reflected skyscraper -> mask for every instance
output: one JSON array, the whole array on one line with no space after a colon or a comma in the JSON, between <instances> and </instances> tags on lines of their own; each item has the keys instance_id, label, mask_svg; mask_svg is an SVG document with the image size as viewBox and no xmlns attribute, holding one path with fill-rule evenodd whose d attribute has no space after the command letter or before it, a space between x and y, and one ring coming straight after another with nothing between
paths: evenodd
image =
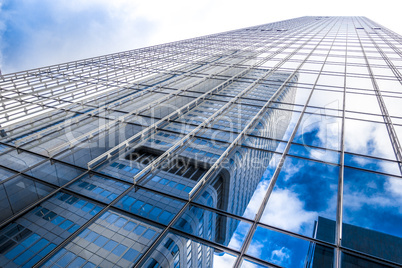
<instances>
[{"instance_id":1,"label":"reflected skyscraper","mask_svg":"<svg viewBox=\"0 0 402 268\"><path fill-rule=\"evenodd\" d=\"M402 244L402 238L376 231L348 224L343 224L343 231L345 239L344 243L362 252L398 263L402 263L402 256L400 255L400 251ZM333 259L333 252L324 246L311 243L311 247L305 263L305 267L323 267ZM336 226L336 222L322 217L319 217L315 224L315 228L313 236L315 238L324 241L333 241ZM345 254L343 257L343 261L346 266L355 267L382 267L385 265L376 264L358 256L349 254Z\"/></svg>"},{"instance_id":2,"label":"reflected skyscraper","mask_svg":"<svg viewBox=\"0 0 402 268\"><path fill-rule=\"evenodd\" d=\"M304 17L41 68L1 76L0 167L0 267L210 267L214 266L259 267L283 266L287 267L314 266L353 267L362 263L378 266L397 266L401 260L383 252L399 249L401 216L401 149L399 141L402 128L402 78L400 74L402 37L364 17ZM394 241L389 247L362 247L373 233L380 233L378 245L386 245L385 236Z\"/></svg>"}]
</instances>

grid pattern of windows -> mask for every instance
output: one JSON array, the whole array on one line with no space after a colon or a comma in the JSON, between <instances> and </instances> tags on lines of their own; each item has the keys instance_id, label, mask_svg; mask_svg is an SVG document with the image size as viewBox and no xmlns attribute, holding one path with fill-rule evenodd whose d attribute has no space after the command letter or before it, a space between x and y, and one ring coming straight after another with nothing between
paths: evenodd
<instances>
[{"instance_id":1,"label":"grid pattern of windows","mask_svg":"<svg viewBox=\"0 0 402 268\"><path fill-rule=\"evenodd\" d=\"M131 267L278 267L354 267L358 266L393 267L401 265L402 183L402 37L364 17L303 17L288 20L21 72L0 76L0 88L0 263L1 267Z\"/></svg>"}]
</instances>

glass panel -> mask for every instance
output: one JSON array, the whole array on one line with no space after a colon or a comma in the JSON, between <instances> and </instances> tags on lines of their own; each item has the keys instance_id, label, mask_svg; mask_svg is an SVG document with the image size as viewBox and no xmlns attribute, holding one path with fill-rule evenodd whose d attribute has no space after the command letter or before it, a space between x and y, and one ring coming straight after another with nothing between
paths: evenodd
<instances>
[{"instance_id":1,"label":"glass panel","mask_svg":"<svg viewBox=\"0 0 402 268\"><path fill-rule=\"evenodd\" d=\"M348 119L345 119L345 134L344 138L345 142L345 151L347 152L377 157L390 159L395 161L395 156L385 124Z\"/></svg>"},{"instance_id":2,"label":"glass panel","mask_svg":"<svg viewBox=\"0 0 402 268\"><path fill-rule=\"evenodd\" d=\"M0 222L24 209L33 203L37 201L45 196L55 189L51 188L38 182L32 180L20 175L0 185L0 208L1 206Z\"/></svg>"},{"instance_id":3,"label":"glass panel","mask_svg":"<svg viewBox=\"0 0 402 268\"><path fill-rule=\"evenodd\" d=\"M399 141L401 142L402 140L402 126L394 126L395 131L397 135Z\"/></svg>"},{"instance_id":4,"label":"glass panel","mask_svg":"<svg viewBox=\"0 0 402 268\"><path fill-rule=\"evenodd\" d=\"M312 159L315 160L319 160L332 163L339 164L340 156L338 152L327 149L323 149L309 146L305 146L296 144L292 144L290 148L289 153L291 155L299 156Z\"/></svg>"},{"instance_id":5,"label":"glass panel","mask_svg":"<svg viewBox=\"0 0 402 268\"><path fill-rule=\"evenodd\" d=\"M65 267L69 265L73 267L111 267L117 266L122 267L130 267L135 263L154 241L160 233L161 229L110 209L105 213L63 248L54 255L45 263L44 267ZM72 264L77 262L76 266Z\"/></svg>"},{"instance_id":6,"label":"glass panel","mask_svg":"<svg viewBox=\"0 0 402 268\"><path fill-rule=\"evenodd\" d=\"M174 217L184 205L183 201L179 201L157 193L140 189L134 189L127 194L118 201L115 206L130 212L167 225Z\"/></svg>"},{"instance_id":7,"label":"glass panel","mask_svg":"<svg viewBox=\"0 0 402 268\"><path fill-rule=\"evenodd\" d=\"M56 162L52 163L49 161L46 162L26 172L27 175L30 175L39 179L50 183L59 186L61 186L65 184L80 175L85 171L80 169L60 163Z\"/></svg>"},{"instance_id":8,"label":"glass panel","mask_svg":"<svg viewBox=\"0 0 402 268\"><path fill-rule=\"evenodd\" d=\"M378 101L375 95L358 94L350 93L346 93L346 105L345 110L350 111L366 113L377 114L381 115L381 111L379 105L378 106Z\"/></svg>"},{"instance_id":9,"label":"glass panel","mask_svg":"<svg viewBox=\"0 0 402 268\"><path fill-rule=\"evenodd\" d=\"M401 176L401 171L397 162L395 161L396 162L387 161L370 157L367 157L361 156L345 153L345 165L358 168L385 173L392 175Z\"/></svg>"},{"instance_id":10,"label":"glass panel","mask_svg":"<svg viewBox=\"0 0 402 268\"><path fill-rule=\"evenodd\" d=\"M177 229L193 235L199 237L230 247L237 250L240 250L247 233L251 226L251 224L217 213L207 210L201 208L196 206L191 205L178 220L174 223L173 227Z\"/></svg>"},{"instance_id":11,"label":"glass panel","mask_svg":"<svg viewBox=\"0 0 402 268\"><path fill-rule=\"evenodd\" d=\"M246 259L243 259L241 264L241 268L263 268L268 267L270 266L266 266L264 265L258 264L255 262L250 261Z\"/></svg>"},{"instance_id":12,"label":"glass panel","mask_svg":"<svg viewBox=\"0 0 402 268\"><path fill-rule=\"evenodd\" d=\"M269 109L258 121L257 125L249 133L256 136L274 139L281 140L287 140L290 136L291 132L292 132L298 118L299 112L293 112L288 110L276 109Z\"/></svg>"},{"instance_id":13,"label":"glass panel","mask_svg":"<svg viewBox=\"0 0 402 268\"><path fill-rule=\"evenodd\" d=\"M280 160L281 155L266 152L258 150L254 150L238 147L224 163L220 172L214 177L210 179L201 191L195 202L232 213L240 216L244 216L250 218L254 218L264 197L273 174Z\"/></svg>"},{"instance_id":14,"label":"glass panel","mask_svg":"<svg viewBox=\"0 0 402 268\"><path fill-rule=\"evenodd\" d=\"M129 188L129 184L124 183L111 179L103 177L96 175L85 175L85 176L76 181L72 184L67 187L74 192L80 193L85 196L87 196L106 203L110 203L116 198L125 190Z\"/></svg>"},{"instance_id":15,"label":"glass panel","mask_svg":"<svg viewBox=\"0 0 402 268\"><path fill-rule=\"evenodd\" d=\"M1 241L5 241L0 248L0 266L5 267L16 265L27 267L31 267L84 224L103 208L98 205L72 195L64 193L57 193L57 194L6 226L0 230Z\"/></svg>"},{"instance_id":16,"label":"glass panel","mask_svg":"<svg viewBox=\"0 0 402 268\"><path fill-rule=\"evenodd\" d=\"M117 143L107 141L110 139L115 140L114 136L114 132L111 132L110 136L104 136L98 139L96 138L86 141L73 148L66 147L62 149L63 153L57 155L54 158L70 164L87 169L87 163L117 145Z\"/></svg>"},{"instance_id":17,"label":"glass panel","mask_svg":"<svg viewBox=\"0 0 402 268\"><path fill-rule=\"evenodd\" d=\"M0 182L7 179L8 178L16 174L16 173L0 167Z\"/></svg>"},{"instance_id":18,"label":"glass panel","mask_svg":"<svg viewBox=\"0 0 402 268\"><path fill-rule=\"evenodd\" d=\"M267 138L263 138L251 136L246 135L242 144L240 145L265 150L272 151L280 153L283 153L287 143L285 142L281 142L273 140Z\"/></svg>"},{"instance_id":19,"label":"glass panel","mask_svg":"<svg viewBox=\"0 0 402 268\"><path fill-rule=\"evenodd\" d=\"M400 96L399 98L393 97L383 97L385 103L389 114L391 116L401 116L402 99Z\"/></svg>"},{"instance_id":20,"label":"glass panel","mask_svg":"<svg viewBox=\"0 0 402 268\"><path fill-rule=\"evenodd\" d=\"M323 107L327 108L342 109L343 105L343 93L334 91L322 90L315 89L310 100L308 104L310 106Z\"/></svg>"},{"instance_id":21,"label":"glass panel","mask_svg":"<svg viewBox=\"0 0 402 268\"><path fill-rule=\"evenodd\" d=\"M317 237L316 226L320 221L320 218L335 220L336 216L337 190L339 168L335 166L291 157L287 157L285 161L274 188L271 194L261 219L261 222L290 231L319 239L325 239L326 242L334 243L335 228L332 228L332 233L321 237Z\"/></svg>"},{"instance_id":22,"label":"glass panel","mask_svg":"<svg viewBox=\"0 0 402 268\"><path fill-rule=\"evenodd\" d=\"M13 169L17 171L22 171L44 160L45 159L32 154L24 152L19 153L18 154L16 150L14 150L2 155L0 155L0 161L1 165L5 166L11 169Z\"/></svg>"},{"instance_id":23,"label":"glass panel","mask_svg":"<svg viewBox=\"0 0 402 268\"><path fill-rule=\"evenodd\" d=\"M380 268L389 268L394 266L389 266L381 263L377 263L371 260L365 259L352 255L344 253L342 253L341 258L341 266L345 268L361 267Z\"/></svg>"},{"instance_id":24,"label":"glass panel","mask_svg":"<svg viewBox=\"0 0 402 268\"><path fill-rule=\"evenodd\" d=\"M209 246L195 241L180 235L174 234L173 232L169 232L164 238L154 251L153 251L143 267L233 267L237 257Z\"/></svg>"},{"instance_id":25,"label":"glass panel","mask_svg":"<svg viewBox=\"0 0 402 268\"><path fill-rule=\"evenodd\" d=\"M302 266L306 263L318 263L317 267L331 267L333 263L333 259L334 253L332 249L310 242L264 228L259 226L256 230L254 234L247 252L250 255L283 267L298 267Z\"/></svg>"},{"instance_id":26,"label":"glass panel","mask_svg":"<svg viewBox=\"0 0 402 268\"><path fill-rule=\"evenodd\" d=\"M257 127L257 131L251 133L255 135L273 139L277 139L285 141L288 141L291 135L300 116L300 112L276 109L272 109L268 117L264 120L259 121L263 127Z\"/></svg>"},{"instance_id":27,"label":"glass panel","mask_svg":"<svg viewBox=\"0 0 402 268\"><path fill-rule=\"evenodd\" d=\"M402 221L401 208L402 197L401 190L402 181L400 178L381 175L349 168L345 168L344 178L343 225L342 245L360 251L402 264L402 258L398 251L402 242L402 230L399 225Z\"/></svg>"},{"instance_id":28,"label":"glass panel","mask_svg":"<svg viewBox=\"0 0 402 268\"><path fill-rule=\"evenodd\" d=\"M293 141L308 147L309 145L318 147L331 149L336 150L340 150L340 144L342 120L341 118L329 116L324 114L320 114L318 110L318 112L314 114L304 114L304 115L297 131Z\"/></svg>"},{"instance_id":29,"label":"glass panel","mask_svg":"<svg viewBox=\"0 0 402 268\"><path fill-rule=\"evenodd\" d=\"M373 121L380 123L384 123L384 119L382 115L376 115L363 113L351 112L345 112L345 117L349 119L360 119L364 120Z\"/></svg>"}]
</instances>

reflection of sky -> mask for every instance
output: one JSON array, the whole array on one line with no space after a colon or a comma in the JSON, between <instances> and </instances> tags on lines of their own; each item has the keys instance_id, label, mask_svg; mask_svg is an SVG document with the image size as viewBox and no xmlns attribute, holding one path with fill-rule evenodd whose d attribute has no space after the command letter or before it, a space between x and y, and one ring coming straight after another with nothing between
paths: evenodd
<instances>
[{"instance_id":1,"label":"reflection of sky","mask_svg":"<svg viewBox=\"0 0 402 268\"><path fill-rule=\"evenodd\" d=\"M260 221L268 224L308 236L312 236L314 227L314 221L320 216L331 219L335 219L336 215L337 185L339 167L291 157L287 157L274 189L270 197L263 215Z\"/></svg>"},{"instance_id":2,"label":"reflection of sky","mask_svg":"<svg viewBox=\"0 0 402 268\"><path fill-rule=\"evenodd\" d=\"M307 241L273 231L260 227L259 226L256 230L249 247L247 253L251 255L284 267L302 267L306 257L309 245Z\"/></svg>"},{"instance_id":3,"label":"reflection of sky","mask_svg":"<svg viewBox=\"0 0 402 268\"><path fill-rule=\"evenodd\" d=\"M261 222L290 231L312 237L314 222L319 216L334 220L336 216L337 192L339 167L287 156L286 160L262 217ZM402 236L400 225L402 221L402 182L401 178L396 178L350 168L345 168L344 179L343 222L396 236ZM290 150L291 154L335 163L339 163L339 153L308 147L311 145L340 150L340 142L341 119L318 114L307 115L298 131L294 141L304 145L293 145ZM307 253L308 242L279 233L259 227L253 237L248 253L254 256L285 267L301 266ZM345 130L345 147L347 151L360 154L391 159L395 158L385 125L376 123L346 119ZM345 157L345 165L401 176L397 163L373 158L357 156L346 152ZM272 176L278 163L279 155L276 160L272 160L254 194L244 215L253 219L268 188ZM236 244L236 233L244 233L245 229L238 227L230 243ZM294 128L296 116L295 115L287 131L288 136Z\"/></svg>"},{"instance_id":4,"label":"reflection of sky","mask_svg":"<svg viewBox=\"0 0 402 268\"><path fill-rule=\"evenodd\" d=\"M401 172L397 163L397 162L386 161L373 158L366 157L349 154L345 153L345 165L359 168L368 170L381 172L393 175L401 175Z\"/></svg>"},{"instance_id":5,"label":"reflection of sky","mask_svg":"<svg viewBox=\"0 0 402 268\"><path fill-rule=\"evenodd\" d=\"M332 220L336 219L337 194L339 170L338 166L326 164L288 156L282 169L262 217L261 222L293 232L308 236L313 236L314 221L320 216ZM402 235L400 230L402 195L402 180L394 178L349 168L345 168L344 193L344 222L358 226L398 236ZM314 113L305 115L297 132L294 141L302 145L292 145L289 154L338 164L340 154L326 149L340 150L341 124L341 118L332 117L325 114L321 108ZM248 253L254 256L285 267L299 266L303 264L307 251L308 242L259 227L253 237ZM385 125L376 123L346 119L345 132L345 147L346 151L391 159L395 158L386 130ZM345 165L392 174L400 175L398 165L394 162L356 156L351 154L345 154ZM253 218L258 210L280 158L279 155L271 161L246 210L244 217ZM295 113L284 137L289 137L300 114ZM245 229L239 226L231 240L232 245L238 243L236 233L244 235ZM317 146L325 149L316 149L309 146Z\"/></svg>"},{"instance_id":6,"label":"reflection of sky","mask_svg":"<svg viewBox=\"0 0 402 268\"><path fill-rule=\"evenodd\" d=\"M358 226L397 236L402 237L402 231L401 227L402 217L402 183L401 179L353 169L345 168L344 179L344 187L343 216L344 222Z\"/></svg>"},{"instance_id":7,"label":"reflection of sky","mask_svg":"<svg viewBox=\"0 0 402 268\"><path fill-rule=\"evenodd\" d=\"M389 159L394 160L395 156L387 130L385 124L357 120L345 119L345 151L353 153L362 154L376 157L380 157Z\"/></svg>"},{"instance_id":8,"label":"reflection of sky","mask_svg":"<svg viewBox=\"0 0 402 268\"><path fill-rule=\"evenodd\" d=\"M311 114L304 114L300 125L295 136L293 141L305 145L310 146L314 146L338 150L340 149L340 142L341 119L339 118L328 116L324 114L320 114L320 110L317 110L317 113Z\"/></svg>"}]
</instances>

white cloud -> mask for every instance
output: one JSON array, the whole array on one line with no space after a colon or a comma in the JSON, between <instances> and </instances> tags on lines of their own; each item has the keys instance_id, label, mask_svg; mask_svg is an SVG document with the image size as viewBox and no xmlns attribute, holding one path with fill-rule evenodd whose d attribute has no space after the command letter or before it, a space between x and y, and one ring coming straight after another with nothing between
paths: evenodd
<instances>
[{"instance_id":1,"label":"white cloud","mask_svg":"<svg viewBox=\"0 0 402 268\"><path fill-rule=\"evenodd\" d=\"M261 266L246 260L243 260L241 267L244 268L260 268L264 266Z\"/></svg>"},{"instance_id":2,"label":"white cloud","mask_svg":"<svg viewBox=\"0 0 402 268\"><path fill-rule=\"evenodd\" d=\"M402 209L399 205L402 201L402 180L398 178L391 177L387 177L384 183L384 187L385 191L377 187L378 181L366 180L359 188L360 189L350 190L346 184L345 188L344 201L344 205L348 210L352 218L349 220L353 220L355 217L355 213L363 210L367 206L373 209L380 209L382 210L392 208L397 208L402 214ZM381 178L376 178L378 180Z\"/></svg>"},{"instance_id":3,"label":"white cloud","mask_svg":"<svg viewBox=\"0 0 402 268\"><path fill-rule=\"evenodd\" d=\"M304 210L304 203L300 200L296 194L287 189L276 189L271 195L261 220L263 222L277 227L291 231L308 235L311 235L310 231L312 231L312 226L317 218L318 213Z\"/></svg>"},{"instance_id":4,"label":"white cloud","mask_svg":"<svg viewBox=\"0 0 402 268\"><path fill-rule=\"evenodd\" d=\"M269 181L261 181L263 182L259 183L244 213L243 216L252 219L254 219L264 197L269 185Z\"/></svg>"},{"instance_id":5,"label":"white cloud","mask_svg":"<svg viewBox=\"0 0 402 268\"><path fill-rule=\"evenodd\" d=\"M402 204L402 179L398 178L388 177L387 180L384 185L385 189L390 193L392 198L389 199L392 199L394 206L397 206L400 214L402 214L402 206L401 206L397 204Z\"/></svg>"},{"instance_id":6,"label":"white cloud","mask_svg":"<svg viewBox=\"0 0 402 268\"><path fill-rule=\"evenodd\" d=\"M213 261L213 267L233 267L234 264L236 260L236 257L232 255L226 253L224 254L214 254Z\"/></svg>"},{"instance_id":7,"label":"white cloud","mask_svg":"<svg viewBox=\"0 0 402 268\"><path fill-rule=\"evenodd\" d=\"M284 263L288 263L290 260L290 256L291 252L288 248L284 247L283 247L279 250L273 250L270 257L271 261L276 262L274 263L279 263L283 264Z\"/></svg>"},{"instance_id":8,"label":"white cloud","mask_svg":"<svg viewBox=\"0 0 402 268\"><path fill-rule=\"evenodd\" d=\"M261 241L257 239L253 240L251 244L250 244L248 249L247 252L249 255L254 256L260 257L263 252L264 252L263 249L265 247L265 243L267 243L269 242L265 239L264 239Z\"/></svg>"}]
</instances>

